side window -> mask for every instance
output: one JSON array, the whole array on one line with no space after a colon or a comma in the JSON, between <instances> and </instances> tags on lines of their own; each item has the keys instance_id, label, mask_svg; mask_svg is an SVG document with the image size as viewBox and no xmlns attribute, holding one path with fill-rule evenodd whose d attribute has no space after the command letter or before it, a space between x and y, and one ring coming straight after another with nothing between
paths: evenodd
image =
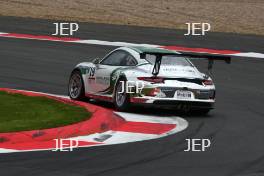
<instances>
[{"instance_id":1,"label":"side window","mask_svg":"<svg viewBox=\"0 0 264 176\"><path fill-rule=\"evenodd\" d=\"M128 53L126 57L125 57L121 63L122 66L133 66L137 65L137 61L136 60L133 56Z\"/></svg>"},{"instance_id":2,"label":"side window","mask_svg":"<svg viewBox=\"0 0 264 176\"><path fill-rule=\"evenodd\" d=\"M126 52L118 50L119 51L116 51L112 53L99 64L107 65L111 65L116 66L120 65L122 61L126 58L127 54Z\"/></svg>"},{"instance_id":3,"label":"side window","mask_svg":"<svg viewBox=\"0 0 264 176\"><path fill-rule=\"evenodd\" d=\"M133 66L137 65L137 62L135 58L131 55L125 51L117 50L119 51L116 51L111 54L100 63L101 64L105 65L120 66Z\"/></svg>"}]
</instances>

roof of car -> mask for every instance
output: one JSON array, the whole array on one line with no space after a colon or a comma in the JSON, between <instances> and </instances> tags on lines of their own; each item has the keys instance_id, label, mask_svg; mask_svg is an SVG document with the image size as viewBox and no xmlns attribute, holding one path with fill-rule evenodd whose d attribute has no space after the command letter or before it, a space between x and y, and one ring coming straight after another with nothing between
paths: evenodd
<instances>
[{"instance_id":1,"label":"roof of car","mask_svg":"<svg viewBox=\"0 0 264 176\"><path fill-rule=\"evenodd\" d=\"M140 54L161 54L168 55L166 54L170 55L179 54L178 52L170 50L159 48L150 47L138 46L134 46L132 47L127 47L131 49L132 49Z\"/></svg>"}]
</instances>

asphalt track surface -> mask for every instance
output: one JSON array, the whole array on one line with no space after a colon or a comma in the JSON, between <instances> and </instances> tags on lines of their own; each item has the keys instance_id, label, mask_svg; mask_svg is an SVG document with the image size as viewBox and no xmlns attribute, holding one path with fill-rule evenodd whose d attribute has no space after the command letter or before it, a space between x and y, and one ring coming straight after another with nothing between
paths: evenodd
<instances>
[{"instance_id":1,"label":"asphalt track surface","mask_svg":"<svg viewBox=\"0 0 264 176\"><path fill-rule=\"evenodd\" d=\"M68 176L109 175L113 176L122 175L149 175L154 176L173 175L196 176L222 176L226 175L255 176L264 175L264 108L263 104L264 96L263 82L264 68L264 59L240 58L236 57L230 66L220 62L214 65L214 80L217 87L217 101L216 108L206 117L192 116L185 116L190 125L185 131L161 139L127 144L78 149L72 152L37 152L1 154L0 159L0 176L6 176L18 175L23 176ZM5 38L0 38L0 87L16 88L60 94L66 94L68 78L72 68L80 61L88 61L95 57L101 57L114 47L30 40ZM87 39L97 39L113 41L119 41L168 45L179 45L191 47L199 47L245 51L264 52L264 36L240 36L236 34L230 34L212 33L205 37L184 37L182 31L159 29L81 23L80 30L75 37ZM54 32L51 21L6 17L0 17L0 31L21 33L49 35ZM206 152L183 152L187 147L186 138L211 138L212 146ZM171 115L172 111L160 110L158 114ZM197 62L198 67L203 67L205 63ZM148 109L145 113L152 113L154 109ZM173 115L177 115L176 111Z\"/></svg>"}]
</instances>

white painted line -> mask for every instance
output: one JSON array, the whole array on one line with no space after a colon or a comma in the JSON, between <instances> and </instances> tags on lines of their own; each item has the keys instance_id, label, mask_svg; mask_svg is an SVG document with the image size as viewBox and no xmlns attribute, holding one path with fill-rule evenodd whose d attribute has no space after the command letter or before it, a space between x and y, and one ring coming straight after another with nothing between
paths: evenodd
<instances>
[{"instance_id":1,"label":"white painted line","mask_svg":"<svg viewBox=\"0 0 264 176\"><path fill-rule=\"evenodd\" d=\"M177 124L178 122L178 117L174 116L168 117L159 117L156 115L146 115L140 114L140 117L139 115L134 113L118 112L113 112L116 114L120 116L126 120L128 121L137 122L147 122L163 124Z\"/></svg>"},{"instance_id":2,"label":"white painted line","mask_svg":"<svg viewBox=\"0 0 264 176\"><path fill-rule=\"evenodd\" d=\"M107 131L103 133L98 133L85 136L82 136L70 138L71 139L90 142L99 142L99 141L95 139L99 139L103 137L104 136L112 136L105 139L107 140L101 141L104 143L99 145L108 145L117 144L147 140L155 139L167 136L182 131L188 127L188 122L182 118L178 117L170 117L170 118L154 116L148 116L139 114L129 113L118 113L118 114L123 116L121 117L127 120L127 121L140 122L158 123L163 124L176 124L176 128L174 128L171 130L165 133L161 134L149 134L133 132L113 131L114 130ZM161 120L164 119L164 121Z\"/></svg>"},{"instance_id":3,"label":"white painted line","mask_svg":"<svg viewBox=\"0 0 264 176\"><path fill-rule=\"evenodd\" d=\"M264 58L264 54L260 53L250 52L246 52L248 53L244 53L230 54L230 55L242 57L247 57L260 58Z\"/></svg>"},{"instance_id":4,"label":"white painted line","mask_svg":"<svg viewBox=\"0 0 264 176\"><path fill-rule=\"evenodd\" d=\"M70 138L73 139L77 139L82 141L97 142L99 142L95 139L101 138L104 135L112 136L103 141L104 144L99 144L102 145L108 145L117 144L147 140L155 139L163 137L180 132L181 131L182 131L188 127L188 122L182 118L178 117L170 117L170 118L154 116L148 116L139 114L129 113L121 113L119 112L118 114L128 121L141 122L157 123L164 124L176 124L176 128L174 128L171 130L165 133L161 134L147 134L131 132L115 131L109 131L102 133L98 133L87 136L81 136L74 138ZM164 121L161 120L164 119Z\"/></svg>"},{"instance_id":5,"label":"white painted line","mask_svg":"<svg viewBox=\"0 0 264 176\"><path fill-rule=\"evenodd\" d=\"M0 149L0 153L6 153L19 152L18 150L7 149L1 148Z\"/></svg>"},{"instance_id":6,"label":"white painted line","mask_svg":"<svg viewBox=\"0 0 264 176\"><path fill-rule=\"evenodd\" d=\"M69 138L72 139L82 141L96 142L100 142L99 141L95 139L100 139L101 137L106 135L111 136L105 140L101 142L105 143L101 145L106 145L124 143L133 142L145 140L154 139L158 137L159 137L159 135L151 134L145 134L139 133L127 132L113 131L111 130L103 133L99 133L93 134L86 136L81 136L73 138Z\"/></svg>"},{"instance_id":7,"label":"white painted line","mask_svg":"<svg viewBox=\"0 0 264 176\"><path fill-rule=\"evenodd\" d=\"M118 144L135 142L155 139L163 137L180 132L188 127L188 122L182 118L174 116L175 117L162 117L155 115L146 115L131 113L116 112L114 113L123 118L128 122L141 122L150 123L165 124L169 125L171 124L175 124L175 126L167 131L165 131L161 134L150 134L143 132L141 133L136 130L128 131L130 132L124 131L119 131L111 130L101 133L97 133L89 135L81 136L70 138L68 140L72 139L85 142L94 142L99 144L92 144L84 146L80 146L77 148L92 147L106 145L111 145ZM53 150L50 148L44 149L22 150L16 150L0 148L0 153L26 152L36 151ZM56 95L37 92L31 91L26 91L29 92L39 93L45 95L50 95L65 98L69 98L66 96ZM15 90L17 89L12 89Z\"/></svg>"},{"instance_id":8,"label":"white painted line","mask_svg":"<svg viewBox=\"0 0 264 176\"><path fill-rule=\"evenodd\" d=\"M159 137L159 135L151 134L134 133L130 132L120 132L114 131L116 132L112 133L113 135L112 137L107 139L107 140L103 142L108 145L115 144L127 143L131 142L135 142L147 140L155 139Z\"/></svg>"},{"instance_id":9,"label":"white painted line","mask_svg":"<svg viewBox=\"0 0 264 176\"><path fill-rule=\"evenodd\" d=\"M26 35L22 34L18 34L10 33L0 32L0 37L18 38L21 39L41 40L51 41L60 42L74 43L89 44L94 45L113 46L119 47L122 46L146 46L144 47L166 48L167 46L158 45L148 44L131 43L127 42L121 42L117 41L117 42L112 41L94 40L86 40L75 38L64 38L49 36L43 36L27 34ZM239 56L240 57L264 58L264 53L246 52L233 51L238 53L230 54L225 54L223 53L221 54L221 49L220 51L219 49L220 53L212 51L210 51L210 48L208 52L204 51L207 48L201 48L200 47L201 51L199 51L199 48L196 48L182 47L186 49L181 49L181 47L181 46L177 46L178 49L175 48L175 51L184 52L189 52L193 49L194 49L193 53L205 53L221 55ZM174 47L172 46L168 46L169 47Z\"/></svg>"},{"instance_id":10,"label":"white painted line","mask_svg":"<svg viewBox=\"0 0 264 176\"><path fill-rule=\"evenodd\" d=\"M75 140L87 142L103 142L100 144L98 144L86 146L80 146L77 148L97 147L95 146L113 145L127 143L137 142L141 141L150 140L156 139L168 136L169 135L175 134L186 129L188 126L188 122L182 118L178 117L171 117L173 118L172 122L174 123L172 124L177 124L176 127L169 131L165 133L161 134L150 134L131 132L115 131L111 130L101 133L97 133L89 135L81 136L70 138L67 139L70 140ZM154 116L156 117L152 116L153 118L148 117L141 122L148 122L153 123L157 122L155 119L160 117ZM138 116L141 117L141 114L134 114L126 113L121 116L126 119L127 119L125 116L129 114L132 115L128 118L130 118ZM170 121L169 118L164 118L166 122L162 122L162 124L166 124ZM102 139L104 136L108 136L105 140L101 141L98 141L98 139ZM30 151L41 151L42 149L40 150L27 150ZM147 121L147 119L149 120L151 121ZM20 151L18 152L22 152L24 151ZM140 118L137 117L139 120ZM161 116L160 119L162 119ZM52 149L47 149L50 150Z\"/></svg>"},{"instance_id":11,"label":"white painted line","mask_svg":"<svg viewBox=\"0 0 264 176\"><path fill-rule=\"evenodd\" d=\"M89 44L96 45L112 46L122 47L120 46L137 46L152 47L160 47L160 45L144 44L131 43L125 42L113 42L109 41L95 40L78 40L76 41L68 41L66 42L75 43Z\"/></svg>"}]
</instances>

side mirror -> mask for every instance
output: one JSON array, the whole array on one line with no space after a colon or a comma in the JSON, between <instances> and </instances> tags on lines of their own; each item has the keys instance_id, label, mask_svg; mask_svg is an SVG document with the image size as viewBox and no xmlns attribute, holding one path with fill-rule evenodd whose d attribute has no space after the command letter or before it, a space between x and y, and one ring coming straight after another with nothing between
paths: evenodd
<instances>
[{"instance_id":1,"label":"side mirror","mask_svg":"<svg viewBox=\"0 0 264 176\"><path fill-rule=\"evenodd\" d=\"M95 58L92 62L95 64L99 64L101 60L100 58Z\"/></svg>"}]
</instances>

